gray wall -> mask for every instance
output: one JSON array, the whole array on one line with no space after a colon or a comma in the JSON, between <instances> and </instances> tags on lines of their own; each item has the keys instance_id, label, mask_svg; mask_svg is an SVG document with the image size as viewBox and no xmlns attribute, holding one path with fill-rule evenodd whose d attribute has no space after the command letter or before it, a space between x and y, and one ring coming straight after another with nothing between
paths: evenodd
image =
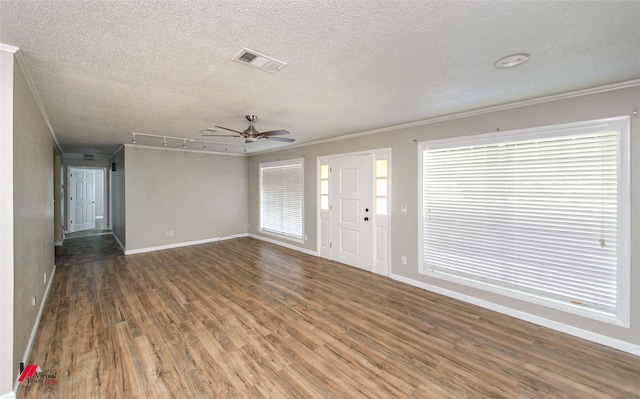
<instances>
[{"instance_id":1,"label":"gray wall","mask_svg":"<svg viewBox=\"0 0 640 399\"><path fill-rule=\"evenodd\" d=\"M413 140L420 141L501 131L626 115L631 115L635 107L640 107L640 87L635 87L605 92L454 119L370 135L256 155L249 158L249 221L251 234L259 234L256 229L259 222L259 162L305 157L305 232L310 238L303 248L316 252L317 234L316 221L316 157L381 148L392 148L391 173L391 269L393 274L462 295L468 296L549 320L640 346L640 249L637 245L632 248L631 283L631 328L627 329L535 305L419 274L418 264L418 144ZM638 203L640 196L640 162L632 162L632 243L640 241L640 211ZM632 160L640 159L640 116L631 116L631 144ZM406 215L400 215L400 205L407 205L408 211ZM408 260L406 266L399 263L402 255L407 256ZM287 242L291 245L300 245L293 242Z\"/></svg>"},{"instance_id":2,"label":"gray wall","mask_svg":"<svg viewBox=\"0 0 640 399\"><path fill-rule=\"evenodd\" d=\"M54 167L53 171L54 175L54 188L53 186L54 194L54 241L57 245L61 245L63 240L63 232L62 207L63 201L62 192L63 172L61 155L57 149L54 150Z\"/></svg>"},{"instance_id":3,"label":"gray wall","mask_svg":"<svg viewBox=\"0 0 640 399\"><path fill-rule=\"evenodd\" d=\"M16 63L14 78L13 94L14 108L13 118L14 160L14 183L13 187L14 199L14 333L13 374L17 375L19 370L18 365L23 358L46 288L43 278L45 272L49 282L54 263L53 170L54 166L53 150L54 142L47 125L21 70ZM32 297L36 297L36 307L32 306Z\"/></svg>"},{"instance_id":4,"label":"gray wall","mask_svg":"<svg viewBox=\"0 0 640 399\"><path fill-rule=\"evenodd\" d=\"M111 218L112 230L114 234L119 241L124 246L126 242L125 195L125 164L124 147L121 147L113 156L110 160L110 164L115 162L116 166L116 171L110 171L111 190L110 192L111 202Z\"/></svg>"},{"instance_id":5,"label":"gray wall","mask_svg":"<svg viewBox=\"0 0 640 399\"><path fill-rule=\"evenodd\" d=\"M245 157L169 150L165 149L150 149L132 145L125 145L126 237L126 250L131 251L170 245L175 245L237 234L247 233L247 166ZM167 231L173 231L173 237L166 236Z\"/></svg>"}]
</instances>

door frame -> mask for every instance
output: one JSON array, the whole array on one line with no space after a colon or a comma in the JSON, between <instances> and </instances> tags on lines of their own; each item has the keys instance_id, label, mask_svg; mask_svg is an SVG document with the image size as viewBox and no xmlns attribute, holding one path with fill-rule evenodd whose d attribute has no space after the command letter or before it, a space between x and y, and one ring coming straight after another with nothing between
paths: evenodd
<instances>
[{"instance_id":1,"label":"door frame","mask_svg":"<svg viewBox=\"0 0 640 399\"><path fill-rule=\"evenodd\" d=\"M95 167L71 165L65 165L65 182L63 186L64 204L64 216L65 226L64 224L63 234L70 234L69 228L72 212L70 212L70 198L68 194L69 192L70 177L71 169L99 170L103 171L103 180L102 184L103 194L103 199L104 217L103 221L104 225L103 230L111 230L111 224L110 220L111 210L111 204L108 202L109 198L109 181L110 177L106 167Z\"/></svg>"},{"instance_id":2,"label":"door frame","mask_svg":"<svg viewBox=\"0 0 640 399\"><path fill-rule=\"evenodd\" d=\"M331 241L331 219L328 215L328 211L321 209L321 165L331 165L330 161L334 158L358 156L363 155L372 155L371 172L372 183L371 204L376 204L376 176L375 169L377 160L387 160L387 215L379 215L376 208L371 214L372 222L371 234L372 254L372 272L386 276L391 276L390 255L391 224L390 215L392 207L391 188L391 147L371 150L320 156L316 158L316 185L317 253L320 257L331 260L331 249L325 244ZM329 189L329 203L332 204L332 193ZM331 185L331 174L329 174L329 188Z\"/></svg>"}]
</instances>

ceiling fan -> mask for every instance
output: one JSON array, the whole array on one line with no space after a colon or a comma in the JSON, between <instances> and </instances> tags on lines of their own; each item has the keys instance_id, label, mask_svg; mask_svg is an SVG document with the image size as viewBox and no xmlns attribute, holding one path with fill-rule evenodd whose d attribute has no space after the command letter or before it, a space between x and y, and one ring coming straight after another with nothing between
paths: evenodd
<instances>
[{"instance_id":1,"label":"ceiling fan","mask_svg":"<svg viewBox=\"0 0 640 399\"><path fill-rule=\"evenodd\" d=\"M226 137L242 137L245 139L245 143L251 143L261 139L267 139L275 141L288 142L294 142L295 139L280 137L275 137L278 136L289 134L289 132L285 130L275 130L262 133L255 129L253 124L257 119L257 115L245 115L250 124L248 128L242 132L236 131L236 130L220 126L215 126L215 128L222 129L235 133L234 135L212 134L217 131L217 129L209 128L203 130L203 132L210 132L201 135L203 136Z\"/></svg>"}]
</instances>

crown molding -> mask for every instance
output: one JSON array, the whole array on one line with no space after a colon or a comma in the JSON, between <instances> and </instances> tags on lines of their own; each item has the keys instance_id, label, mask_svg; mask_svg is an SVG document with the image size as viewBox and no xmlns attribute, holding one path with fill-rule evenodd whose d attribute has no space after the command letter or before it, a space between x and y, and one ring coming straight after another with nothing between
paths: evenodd
<instances>
[{"instance_id":1,"label":"crown molding","mask_svg":"<svg viewBox=\"0 0 640 399\"><path fill-rule=\"evenodd\" d=\"M20 49L17 47L13 46L2 43L0 43L0 50L12 53L16 54L15 53Z\"/></svg>"},{"instance_id":2,"label":"crown molding","mask_svg":"<svg viewBox=\"0 0 640 399\"><path fill-rule=\"evenodd\" d=\"M117 153L125 149L125 144L121 144L109 157L109 159L113 158Z\"/></svg>"},{"instance_id":3,"label":"crown molding","mask_svg":"<svg viewBox=\"0 0 640 399\"><path fill-rule=\"evenodd\" d=\"M19 48L0 43L0 49L6 51L12 52L24 76L28 86L44 119L47 126L56 146L61 156L65 155L58 141L43 103L33 81L25 61Z\"/></svg>"}]
</instances>

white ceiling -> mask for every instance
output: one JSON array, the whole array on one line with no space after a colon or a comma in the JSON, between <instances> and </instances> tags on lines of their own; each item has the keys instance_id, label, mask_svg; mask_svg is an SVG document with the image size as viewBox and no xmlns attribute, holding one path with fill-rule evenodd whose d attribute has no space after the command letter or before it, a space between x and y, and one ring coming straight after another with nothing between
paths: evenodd
<instances>
[{"instance_id":1,"label":"white ceiling","mask_svg":"<svg viewBox=\"0 0 640 399\"><path fill-rule=\"evenodd\" d=\"M94 152L98 157L131 140L129 131L201 139L201 130L219 124L243 131L247 126L244 114L258 114L257 130L287 129L297 144L423 120L428 118L640 78L640 1L509 2L397 0L342 0L118 1L0 1L0 42L19 47L65 154ZM274 75L230 60L244 47L289 63ZM492 64L503 56L521 52L531 53L530 62L512 69L498 70ZM261 140L246 147L249 152L279 147L287 144ZM162 145L161 139L154 142L137 139L142 144Z\"/></svg>"}]
</instances>

